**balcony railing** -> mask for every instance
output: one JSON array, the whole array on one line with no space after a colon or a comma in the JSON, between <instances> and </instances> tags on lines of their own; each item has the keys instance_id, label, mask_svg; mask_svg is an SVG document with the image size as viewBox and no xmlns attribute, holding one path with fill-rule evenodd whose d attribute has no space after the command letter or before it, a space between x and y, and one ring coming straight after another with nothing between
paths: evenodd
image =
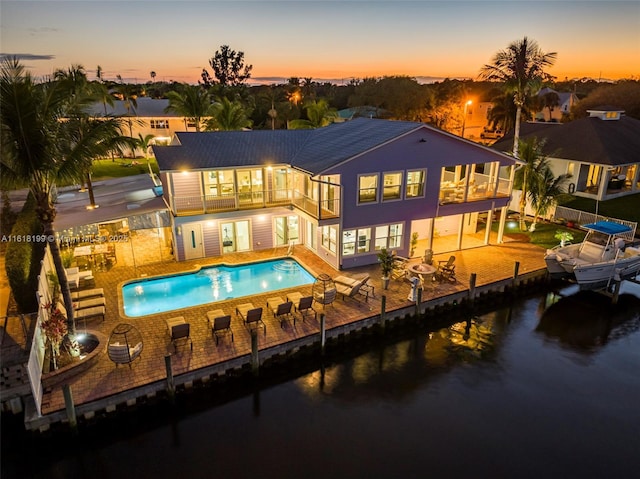
<instances>
[{"instance_id":1,"label":"balcony railing","mask_svg":"<svg viewBox=\"0 0 640 479\"><path fill-rule=\"evenodd\" d=\"M293 206L307 213L317 219L324 219L337 218L339 214L339 199L325 200L320 202L293 190L287 189L278 189L276 190L260 190L219 195L189 196L176 196L172 198L172 210L178 216L186 216L270 207L283 206Z\"/></svg>"}]
</instances>

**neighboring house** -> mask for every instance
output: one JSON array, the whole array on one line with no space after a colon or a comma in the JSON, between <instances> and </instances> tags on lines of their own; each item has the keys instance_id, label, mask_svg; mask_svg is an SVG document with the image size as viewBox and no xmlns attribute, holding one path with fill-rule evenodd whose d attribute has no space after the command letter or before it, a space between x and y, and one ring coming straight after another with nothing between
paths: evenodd
<instances>
[{"instance_id":1,"label":"neighboring house","mask_svg":"<svg viewBox=\"0 0 640 479\"><path fill-rule=\"evenodd\" d=\"M377 263L377 252L382 248L392 249L402 256L409 256L411 234L416 231L430 249L437 236L446 251L462 249L465 236L474 235L484 237L483 244L488 244L495 211L501 212L500 230L497 241L501 241L511 190L514 160L506 155L420 123L360 118L314 130L281 130L177 133L170 146L154 146L163 185L163 194L172 214L175 256L178 261L302 243L338 270Z\"/></svg>"},{"instance_id":2,"label":"neighboring house","mask_svg":"<svg viewBox=\"0 0 640 479\"><path fill-rule=\"evenodd\" d=\"M105 105L101 103L95 103L91 108L90 114L97 116L122 116L130 119L123 133L137 139L141 134L143 138L149 135L154 135L154 144L168 144L176 132L183 131L195 131L195 126L187 118L178 116L174 113L165 111L169 104L169 99L154 99L146 97L137 97L135 107L131 103L128 110L125 101L119 100L114 100L114 106L106 105L106 115L105 111Z\"/></svg>"},{"instance_id":3,"label":"neighboring house","mask_svg":"<svg viewBox=\"0 0 640 479\"><path fill-rule=\"evenodd\" d=\"M640 120L625 116L624 111L613 107L605 106L587 112L591 116L562 124L556 123L526 123L521 125L520 138L536 137L546 141L543 151L549 158L551 168L555 176L567 173L572 175L569 186L568 192L575 195L595 199L601 201L640 192L640 165L638 153L640 149ZM513 148L513 131L508 136L493 145L494 149L507 152Z\"/></svg>"},{"instance_id":4,"label":"neighboring house","mask_svg":"<svg viewBox=\"0 0 640 479\"><path fill-rule=\"evenodd\" d=\"M477 141L483 140L482 135L483 131L487 128L492 129L488 119L488 115L493 107L493 103L489 102L478 102L474 101L466 107L466 117L464 120L464 137Z\"/></svg>"},{"instance_id":5,"label":"neighboring house","mask_svg":"<svg viewBox=\"0 0 640 479\"><path fill-rule=\"evenodd\" d=\"M558 92L548 87L540 90L537 96L541 100L546 94L555 93L558 98L558 103L556 106L544 107L539 111L534 112L534 117L536 121L556 122L560 122L569 115L572 107L578 102L578 98L573 92Z\"/></svg>"}]
</instances>

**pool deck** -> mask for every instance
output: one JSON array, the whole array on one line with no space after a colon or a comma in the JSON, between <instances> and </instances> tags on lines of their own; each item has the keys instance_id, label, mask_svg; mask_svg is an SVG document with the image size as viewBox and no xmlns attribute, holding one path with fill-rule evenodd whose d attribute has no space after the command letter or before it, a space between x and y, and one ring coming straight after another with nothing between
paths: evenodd
<instances>
[{"instance_id":1,"label":"pool deck","mask_svg":"<svg viewBox=\"0 0 640 479\"><path fill-rule=\"evenodd\" d=\"M230 254L221 257L182 262L166 262L137 267L115 266L111 270L95 274L95 287L104 288L107 312L104 321L98 318L87 321L86 328L108 336L118 323L130 323L140 331L144 342L142 354L131 366L114 364L105 352L100 354L92 367L68 380L76 407L98 402L105 404L112 400L113 406L130 392L143 390L166 380L165 357L170 354L174 377L196 376L199 371L249 356L251 352L251 337L249 331L235 313L237 304L250 302L257 307L264 307L263 318L266 324L266 336L260 331L258 335L259 349L263 350L311 336L317 337L319 330L319 320L309 319L286 322L282 328L266 307L267 299L274 296L285 298L288 292L298 291L306 295L311 295L311 285L235 299L159 314L130 318L123 316L120 292L122 283L138 277L147 277L185 271L203 266L222 263L231 264L286 257L286 247L275 250ZM475 274L477 287L513 278L515 262L519 262L519 275L545 271L542 249L528 243L510 242L497 246L486 246L434 256L434 263L448 259L452 253L456 256L456 283L434 283L425 288L422 298L424 305L457 292L469 291L471 275ZM376 295L367 301L338 297L333 304L323 308L315 302L314 309L325 314L327 331L380 315L382 294L386 299L386 312L410 308L413 303L408 300L410 285L406 280L391 280L388 290L382 290L379 265L373 265L339 272L302 246L296 246L293 256L315 276L323 272L331 276L368 273ZM229 336L221 337L217 347L207 322L206 312L219 308L232 316L231 326L235 339L232 343ZM164 320L181 315L190 324L193 350L182 340L174 353ZM62 385L57 385L43 393L42 412L44 416L64 414L65 405ZM80 320L77 332L82 332L86 325ZM421 259L415 258L412 262L419 263Z\"/></svg>"}]
</instances>

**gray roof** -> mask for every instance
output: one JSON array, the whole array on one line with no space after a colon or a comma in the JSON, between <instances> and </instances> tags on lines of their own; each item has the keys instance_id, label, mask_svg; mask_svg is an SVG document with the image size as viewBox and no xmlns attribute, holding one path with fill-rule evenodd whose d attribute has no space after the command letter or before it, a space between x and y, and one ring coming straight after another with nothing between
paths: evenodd
<instances>
[{"instance_id":1,"label":"gray roof","mask_svg":"<svg viewBox=\"0 0 640 479\"><path fill-rule=\"evenodd\" d=\"M164 110L169 104L169 99L156 99L145 97L139 97L135 100L137 105L128 112L125 106L125 102L121 100L114 100L114 106L106 105L107 116L130 116L160 118L176 118L179 116L172 112L164 112ZM105 106L101 103L95 103L89 109L90 114L97 116L101 116L105 115Z\"/></svg>"},{"instance_id":2,"label":"gray roof","mask_svg":"<svg viewBox=\"0 0 640 479\"><path fill-rule=\"evenodd\" d=\"M161 171L168 171L186 169L202 169L282 164L287 164L313 174L319 174L329 168L357 155L381 145L393 139L420 128L430 128L420 123L369 119L361 118L312 130L277 130L210 132L176 132L176 144L169 146L154 146L153 149Z\"/></svg>"},{"instance_id":3,"label":"gray roof","mask_svg":"<svg viewBox=\"0 0 640 479\"><path fill-rule=\"evenodd\" d=\"M540 139L546 139L546 143L543 149L544 154L551 157L597 164L615 166L636 163L640 149L640 120L623 115L619 120L602 120L596 117L588 117L562 124L546 123L525 123L521 125L520 138L536 137ZM513 130L491 147L502 152L513 150Z\"/></svg>"}]
</instances>

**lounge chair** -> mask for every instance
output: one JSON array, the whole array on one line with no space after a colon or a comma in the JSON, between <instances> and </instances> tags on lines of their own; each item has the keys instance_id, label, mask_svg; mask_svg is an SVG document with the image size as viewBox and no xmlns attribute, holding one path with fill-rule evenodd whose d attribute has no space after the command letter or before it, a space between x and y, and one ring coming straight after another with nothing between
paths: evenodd
<instances>
[{"instance_id":1,"label":"lounge chair","mask_svg":"<svg viewBox=\"0 0 640 479\"><path fill-rule=\"evenodd\" d=\"M90 318L101 316L103 321L105 320L106 309L104 305L77 310L74 309L74 321L82 320L86 320ZM58 302L57 307L61 312L66 319L67 316L67 312L65 307L62 302Z\"/></svg>"},{"instance_id":2,"label":"lounge chair","mask_svg":"<svg viewBox=\"0 0 640 479\"><path fill-rule=\"evenodd\" d=\"M221 310L215 310L207 312L207 318L209 326L215 339L216 345L218 345L218 336L224 334L230 334L232 342L234 341L234 336L230 326L231 324L231 315L227 315Z\"/></svg>"},{"instance_id":3,"label":"lounge chair","mask_svg":"<svg viewBox=\"0 0 640 479\"><path fill-rule=\"evenodd\" d=\"M106 306L105 298L102 296L94 297L82 300L77 301L74 305L74 309L77 311L95 307L100 306Z\"/></svg>"},{"instance_id":4,"label":"lounge chair","mask_svg":"<svg viewBox=\"0 0 640 479\"><path fill-rule=\"evenodd\" d=\"M298 312L301 316L304 321L307 314L313 313L315 319L317 319L317 313L313 307L313 296L302 296L302 294L298 292L294 292L287 295L287 300L292 302L294 306L294 310Z\"/></svg>"},{"instance_id":5,"label":"lounge chair","mask_svg":"<svg viewBox=\"0 0 640 479\"><path fill-rule=\"evenodd\" d=\"M369 278L366 276L355 281L350 278L346 278L342 280L337 279L345 277L339 277L334 279L336 287L338 293L342 294L343 300L348 297L352 298L357 299L356 297L359 293L365 297L365 301L368 301L368 291L361 288L366 282ZM345 281L349 279L348 284L341 281Z\"/></svg>"},{"instance_id":6,"label":"lounge chair","mask_svg":"<svg viewBox=\"0 0 640 479\"><path fill-rule=\"evenodd\" d=\"M295 326L295 315L292 314L293 303L290 301L284 301L279 297L272 297L267 300L267 306L275 318L280 320L281 327L284 327L284 322L288 319L292 319Z\"/></svg>"},{"instance_id":7,"label":"lounge chair","mask_svg":"<svg viewBox=\"0 0 640 479\"><path fill-rule=\"evenodd\" d=\"M80 281L79 267L73 267L71 268L66 268L65 271L67 279L68 284L71 289L78 289Z\"/></svg>"},{"instance_id":8,"label":"lounge chair","mask_svg":"<svg viewBox=\"0 0 640 479\"><path fill-rule=\"evenodd\" d=\"M76 301L93 297L98 296L104 296L104 288L92 288L94 289L83 290L71 293L72 300Z\"/></svg>"},{"instance_id":9,"label":"lounge chair","mask_svg":"<svg viewBox=\"0 0 640 479\"><path fill-rule=\"evenodd\" d=\"M262 319L262 315L263 307L256 308L253 304L249 303L245 303L237 306L236 309L236 315L242 319L246 326L250 328L254 327L258 327L259 323L263 325L265 337L266 335L266 325Z\"/></svg>"},{"instance_id":10,"label":"lounge chair","mask_svg":"<svg viewBox=\"0 0 640 479\"><path fill-rule=\"evenodd\" d=\"M192 340L190 336L190 324L185 321L182 316L171 318L166 320L167 329L170 336L170 340L173 344L177 353L177 341L183 339L184 339L190 342L191 351L193 348L193 344Z\"/></svg>"}]
</instances>

